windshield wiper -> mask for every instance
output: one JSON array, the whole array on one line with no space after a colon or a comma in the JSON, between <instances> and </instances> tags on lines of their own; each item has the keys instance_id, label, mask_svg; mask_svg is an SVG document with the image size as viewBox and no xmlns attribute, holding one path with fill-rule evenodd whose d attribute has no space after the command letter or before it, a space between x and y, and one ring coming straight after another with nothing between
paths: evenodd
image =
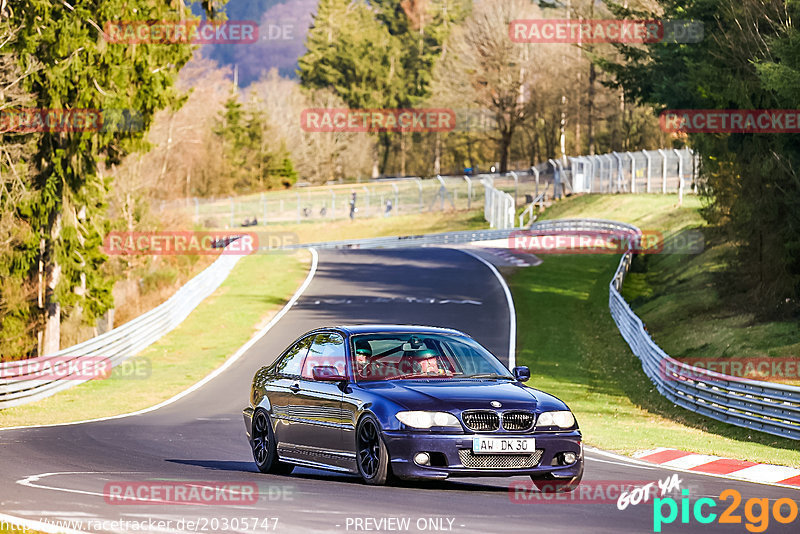
<instances>
[{"instance_id":1,"label":"windshield wiper","mask_svg":"<svg viewBox=\"0 0 800 534\"><path fill-rule=\"evenodd\" d=\"M410 373L408 374L404 374L387 377L386 380L409 379L444 379L451 378L455 375L449 374L436 374L414 373Z\"/></svg>"},{"instance_id":2,"label":"windshield wiper","mask_svg":"<svg viewBox=\"0 0 800 534\"><path fill-rule=\"evenodd\" d=\"M502 379L515 380L515 378L510 376L505 375L501 375L494 373L487 373L483 374L480 374L465 376L462 378L481 378Z\"/></svg>"}]
</instances>

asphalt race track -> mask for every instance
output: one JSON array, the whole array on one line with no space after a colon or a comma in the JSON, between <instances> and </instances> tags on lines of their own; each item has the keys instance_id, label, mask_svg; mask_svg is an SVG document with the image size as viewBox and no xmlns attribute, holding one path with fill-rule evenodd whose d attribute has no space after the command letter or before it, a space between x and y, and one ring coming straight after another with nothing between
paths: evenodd
<instances>
[{"instance_id":1,"label":"asphalt race track","mask_svg":"<svg viewBox=\"0 0 800 534\"><path fill-rule=\"evenodd\" d=\"M602 501L596 492L623 483L642 485L669 477L674 471L637 464L588 451L584 485L593 491L547 499L530 490L516 501L508 490L511 480L527 484L528 478L459 479L437 483L407 483L393 487L368 487L357 478L298 468L292 476L262 475L256 470L244 432L241 411L246 404L253 373L301 333L321 325L371 322L410 323L452 327L466 331L504 360L508 354L509 312L503 289L488 267L464 252L442 248L419 249L322 251L316 276L292 309L241 358L211 382L172 404L146 414L84 424L0 432L2 471L0 475L0 509L3 513L32 520L108 520L103 530L137 531L109 521L136 521L145 531L254 532L393 532L524 533L536 532L639 533L654 532L652 500L618 511L615 492ZM257 503L237 506L221 501L212 505L180 505L145 502L137 504L107 504L103 490L110 481L159 481L258 483L260 497ZM731 503L718 499L723 489L737 489L743 498L734 514L741 517L740 524L700 524L690 512L684 525L680 514L662 532L746 532L745 502L751 498L768 498L770 507L778 498L800 499L796 490L680 472L681 488L689 488L692 502L702 496L716 499L718 515ZM770 516L767 532L798 532L799 518L785 526Z\"/></svg>"}]
</instances>

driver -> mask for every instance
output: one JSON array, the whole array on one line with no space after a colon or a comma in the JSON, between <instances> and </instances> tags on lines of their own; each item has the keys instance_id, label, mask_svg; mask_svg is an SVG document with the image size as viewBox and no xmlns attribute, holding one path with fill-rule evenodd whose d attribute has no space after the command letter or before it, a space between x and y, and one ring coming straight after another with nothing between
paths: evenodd
<instances>
[{"instance_id":1,"label":"driver","mask_svg":"<svg viewBox=\"0 0 800 534\"><path fill-rule=\"evenodd\" d=\"M425 349L414 354L414 371L421 374L437 375L442 374L446 371L440 368L438 360L438 354L435 350L429 349Z\"/></svg>"}]
</instances>

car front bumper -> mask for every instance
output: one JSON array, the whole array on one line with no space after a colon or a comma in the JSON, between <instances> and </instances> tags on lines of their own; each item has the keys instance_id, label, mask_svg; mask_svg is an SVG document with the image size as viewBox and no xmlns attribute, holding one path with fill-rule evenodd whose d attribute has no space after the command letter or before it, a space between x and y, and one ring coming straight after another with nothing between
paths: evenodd
<instances>
[{"instance_id":1,"label":"car front bumper","mask_svg":"<svg viewBox=\"0 0 800 534\"><path fill-rule=\"evenodd\" d=\"M455 476L508 476L531 475L538 478L568 479L580 475L584 459L580 432L576 430L556 433L526 434L437 434L421 432L383 431L384 439L391 458L392 473L402 478L419 478L442 479ZM535 438L536 453L532 458L524 459L515 454L472 454L472 437L519 438ZM557 465L557 454L571 451L577 455L577 461L569 465ZM426 452L436 459L430 466L416 464L413 457L420 452Z\"/></svg>"}]
</instances>

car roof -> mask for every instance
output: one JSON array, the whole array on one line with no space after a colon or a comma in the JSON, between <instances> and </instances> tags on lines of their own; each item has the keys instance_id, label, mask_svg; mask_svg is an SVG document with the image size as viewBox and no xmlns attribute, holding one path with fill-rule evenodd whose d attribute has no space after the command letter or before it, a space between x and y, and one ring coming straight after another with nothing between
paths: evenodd
<instances>
[{"instance_id":1,"label":"car roof","mask_svg":"<svg viewBox=\"0 0 800 534\"><path fill-rule=\"evenodd\" d=\"M411 333L434 334L454 334L466 336L468 335L455 329L417 325L385 324L358 324L356 325L341 325L330 327L342 331L348 334L366 334L389 333Z\"/></svg>"}]
</instances>

